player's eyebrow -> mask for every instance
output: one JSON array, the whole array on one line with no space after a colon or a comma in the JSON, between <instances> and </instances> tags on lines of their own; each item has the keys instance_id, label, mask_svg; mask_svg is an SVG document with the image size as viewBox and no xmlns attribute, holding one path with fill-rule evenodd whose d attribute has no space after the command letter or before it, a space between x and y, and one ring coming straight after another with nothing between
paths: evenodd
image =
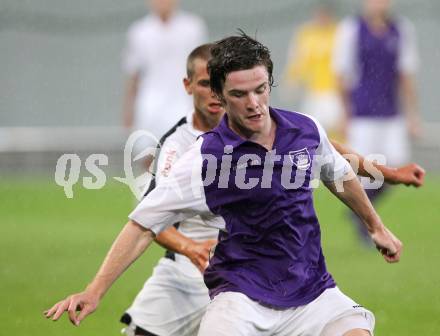
<instances>
[{"instance_id":1,"label":"player's eyebrow","mask_svg":"<svg viewBox=\"0 0 440 336\"><path fill-rule=\"evenodd\" d=\"M267 82L265 82L263 83L256 88L255 90L258 90L264 88L266 86Z\"/></svg>"},{"instance_id":2,"label":"player's eyebrow","mask_svg":"<svg viewBox=\"0 0 440 336\"><path fill-rule=\"evenodd\" d=\"M230 94L244 94L250 91L255 91L263 88L267 83L266 81L264 82L255 88L251 90L247 91L246 90L234 89L235 88L228 90L229 95Z\"/></svg>"}]
</instances>

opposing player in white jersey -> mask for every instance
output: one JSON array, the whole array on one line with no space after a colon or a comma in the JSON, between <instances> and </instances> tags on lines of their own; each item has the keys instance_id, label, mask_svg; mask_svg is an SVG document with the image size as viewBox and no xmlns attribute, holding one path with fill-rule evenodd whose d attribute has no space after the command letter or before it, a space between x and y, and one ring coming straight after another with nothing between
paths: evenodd
<instances>
[{"instance_id":1,"label":"opposing player in white jersey","mask_svg":"<svg viewBox=\"0 0 440 336\"><path fill-rule=\"evenodd\" d=\"M156 241L169 250L155 268L152 276L148 279L131 306L122 317L121 321L129 325L124 331L129 335L145 335L174 336L196 335L202 317L209 302L208 290L204 284L201 271L206 267L210 247L217 241L218 230L205 225L199 215L181 222L156 237ZM176 161L196 140L199 135L214 128L220 120L224 112L219 100L211 93L207 65L210 56L210 44L205 44L194 49L188 57L187 64L187 76L184 80L184 85L188 94L193 96L194 111L186 117L182 119L166 134L162 137L160 151L155 169L156 173L154 184L167 176L172 166Z\"/></svg>"}]
</instances>

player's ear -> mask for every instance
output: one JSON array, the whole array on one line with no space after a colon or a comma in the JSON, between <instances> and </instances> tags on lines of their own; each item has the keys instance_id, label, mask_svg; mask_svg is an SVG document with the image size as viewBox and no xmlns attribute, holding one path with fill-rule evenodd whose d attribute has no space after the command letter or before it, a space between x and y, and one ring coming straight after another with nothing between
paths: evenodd
<instances>
[{"instance_id":1,"label":"player's ear","mask_svg":"<svg viewBox=\"0 0 440 336\"><path fill-rule=\"evenodd\" d=\"M192 95L193 91L192 93L191 80L192 79L190 79L186 77L183 79L183 83L186 91L189 95Z\"/></svg>"}]
</instances>

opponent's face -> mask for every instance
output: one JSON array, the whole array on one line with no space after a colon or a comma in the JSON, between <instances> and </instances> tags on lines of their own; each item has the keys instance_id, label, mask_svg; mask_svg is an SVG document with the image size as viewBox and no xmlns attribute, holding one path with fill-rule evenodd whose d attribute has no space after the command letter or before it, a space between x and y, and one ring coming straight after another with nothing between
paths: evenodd
<instances>
[{"instance_id":1,"label":"opponent's face","mask_svg":"<svg viewBox=\"0 0 440 336\"><path fill-rule=\"evenodd\" d=\"M177 0L148 0L149 8L150 6L151 10L161 17L169 17L177 7Z\"/></svg>"},{"instance_id":2,"label":"opponent's face","mask_svg":"<svg viewBox=\"0 0 440 336\"><path fill-rule=\"evenodd\" d=\"M185 78L184 83L187 93L193 95L193 100L195 112L205 124L211 128L215 127L223 116L224 110L220 102L210 89L210 82L207 70L207 61L196 57L193 62L193 75L191 79Z\"/></svg>"},{"instance_id":3,"label":"opponent's face","mask_svg":"<svg viewBox=\"0 0 440 336\"><path fill-rule=\"evenodd\" d=\"M367 12L367 13L375 15L385 15L390 11L391 5L391 0L365 0L365 1L364 5Z\"/></svg>"},{"instance_id":4,"label":"opponent's face","mask_svg":"<svg viewBox=\"0 0 440 336\"><path fill-rule=\"evenodd\" d=\"M260 133L265 129L270 122L269 107L269 96L270 92L269 77L266 67L262 65L258 65L251 69L231 72L226 77L223 89L223 97L225 108L229 118L230 127L239 134L249 137L255 133Z\"/></svg>"}]
</instances>

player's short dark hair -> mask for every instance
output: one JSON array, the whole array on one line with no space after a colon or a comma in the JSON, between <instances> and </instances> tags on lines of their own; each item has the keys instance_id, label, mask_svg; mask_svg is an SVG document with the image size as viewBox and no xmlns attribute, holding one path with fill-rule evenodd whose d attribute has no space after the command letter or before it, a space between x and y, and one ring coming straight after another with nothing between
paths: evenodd
<instances>
[{"instance_id":1,"label":"player's short dark hair","mask_svg":"<svg viewBox=\"0 0 440 336\"><path fill-rule=\"evenodd\" d=\"M194 66L194 60L197 59L201 59L207 61L211 58L211 49L213 45L212 43L208 43L199 46L194 49L189 55L187 59L186 67L187 77L189 79L191 79L194 74L195 71Z\"/></svg>"},{"instance_id":2,"label":"player's short dark hair","mask_svg":"<svg viewBox=\"0 0 440 336\"><path fill-rule=\"evenodd\" d=\"M240 35L227 37L215 43L211 50L212 56L208 63L208 72L210 76L210 80L211 90L220 97L222 97L222 92L226 76L231 72L241 70L247 70L259 65L265 66L268 72L269 78L269 86L273 87L273 63L271 59L269 49L261 43L250 37L241 30Z\"/></svg>"}]
</instances>

